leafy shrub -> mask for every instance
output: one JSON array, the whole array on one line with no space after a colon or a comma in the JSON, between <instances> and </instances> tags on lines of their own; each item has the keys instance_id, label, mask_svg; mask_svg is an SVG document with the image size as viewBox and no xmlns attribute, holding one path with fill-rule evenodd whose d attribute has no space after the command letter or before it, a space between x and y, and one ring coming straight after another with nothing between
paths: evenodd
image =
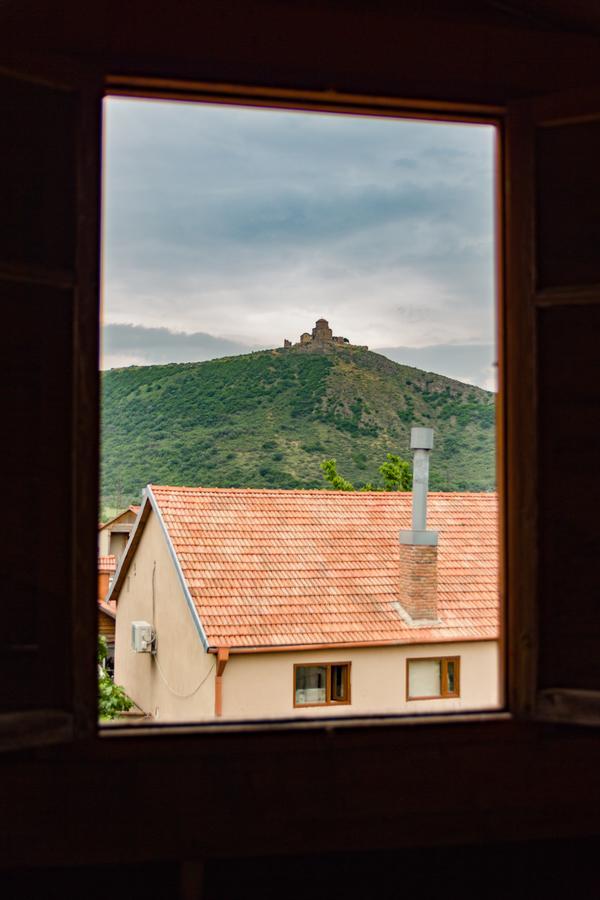
<instances>
[{"instance_id":1,"label":"leafy shrub","mask_svg":"<svg viewBox=\"0 0 600 900\"><path fill-rule=\"evenodd\" d=\"M119 717L121 713L128 710L133 706L133 702L126 694L123 688L115 684L106 669L107 647L106 638L98 637L98 682L99 696L98 703L100 719L111 720Z\"/></svg>"}]
</instances>

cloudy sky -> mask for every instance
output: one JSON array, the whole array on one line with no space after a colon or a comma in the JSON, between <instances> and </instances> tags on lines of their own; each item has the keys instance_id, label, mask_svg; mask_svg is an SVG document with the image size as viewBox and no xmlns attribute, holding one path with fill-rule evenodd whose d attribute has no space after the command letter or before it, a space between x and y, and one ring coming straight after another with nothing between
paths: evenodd
<instances>
[{"instance_id":1,"label":"cloudy sky","mask_svg":"<svg viewBox=\"0 0 600 900\"><path fill-rule=\"evenodd\" d=\"M493 227L493 128L110 98L105 102L106 140L103 265L103 367L203 359L281 345L285 337L295 340L322 315L338 333L400 361L493 388L494 328Z\"/></svg>"}]
</instances>

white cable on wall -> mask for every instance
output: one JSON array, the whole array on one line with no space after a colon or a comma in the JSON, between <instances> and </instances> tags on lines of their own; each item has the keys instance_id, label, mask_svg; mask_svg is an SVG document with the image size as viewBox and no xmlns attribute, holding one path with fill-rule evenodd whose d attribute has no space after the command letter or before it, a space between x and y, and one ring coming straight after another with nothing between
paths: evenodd
<instances>
[{"instance_id":1,"label":"white cable on wall","mask_svg":"<svg viewBox=\"0 0 600 900\"><path fill-rule=\"evenodd\" d=\"M212 665L208 672L196 687L191 692L185 693L181 693L173 689L169 684L158 661L157 655L155 653L153 657L156 664L159 675L167 688L173 695L181 699L186 699L191 697L200 689L214 669L216 663L216 659L214 660Z\"/></svg>"},{"instance_id":2,"label":"white cable on wall","mask_svg":"<svg viewBox=\"0 0 600 900\"><path fill-rule=\"evenodd\" d=\"M181 693L177 691L170 686L158 660L156 645L156 632L153 640L154 648L152 656L156 664L159 675L161 679L169 691L175 696L181 699L187 699L193 696L202 686L206 681L214 669L216 664L215 658L211 667L207 673L197 686L191 691L187 693ZM153 565L152 576L152 621L155 622L156 610L156 587L155 583L156 565L156 560Z\"/></svg>"}]
</instances>

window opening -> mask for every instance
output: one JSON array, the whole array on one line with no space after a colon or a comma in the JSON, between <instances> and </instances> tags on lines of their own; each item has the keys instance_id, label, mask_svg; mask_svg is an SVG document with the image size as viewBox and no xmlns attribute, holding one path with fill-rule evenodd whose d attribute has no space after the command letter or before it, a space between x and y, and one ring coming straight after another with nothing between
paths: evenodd
<instances>
[{"instance_id":1,"label":"window opening","mask_svg":"<svg viewBox=\"0 0 600 900\"><path fill-rule=\"evenodd\" d=\"M324 705L342 703L350 703L350 664L345 662L340 664L312 665L295 665L294 670L295 697L294 706Z\"/></svg>"},{"instance_id":2,"label":"window opening","mask_svg":"<svg viewBox=\"0 0 600 900\"><path fill-rule=\"evenodd\" d=\"M463 710L495 709L501 702L495 430L495 126L108 97L105 109L101 498L99 614L106 632L114 635L114 676L134 705L130 721L193 722L312 715L335 705L339 715L399 714L421 710L414 701L453 698ZM478 635L460 598L477 596Z\"/></svg>"}]
</instances>

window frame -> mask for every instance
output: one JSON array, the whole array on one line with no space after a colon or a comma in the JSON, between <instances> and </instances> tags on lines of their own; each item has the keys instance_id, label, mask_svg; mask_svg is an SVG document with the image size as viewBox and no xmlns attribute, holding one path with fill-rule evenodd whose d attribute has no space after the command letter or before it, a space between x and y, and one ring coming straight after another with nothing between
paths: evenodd
<instances>
[{"instance_id":1,"label":"window frame","mask_svg":"<svg viewBox=\"0 0 600 900\"><path fill-rule=\"evenodd\" d=\"M347 660L342 661L324 662L305 662L293 664L293 709L333 707L351 705L351 661ZM298 703L296 700L296 675L298 669L311 667L326 668L326 701L319 703ZM336 666L340 667L344 666L346 670L346 677L345 675L347 699L343 700L335 700L331 699L331 669Z\"/></svg>"},{"instance_id":2,"label":"window frame","mask_svg":"<svg viewBox=\"0 0 600 900\"><path fill-rule=\"evenodd\" d=\"M448 699L459 699L461 695L460 692L460 680L461 656L434 657L410 657L406 659L405 698L407 702L414 701ZM424 662L429 661L440 662L441 667L440 678L440 693L435 695L429 695L411 696L409 690L410 683L409 676L410 663L415 662ZM447 691L448 677L448 663L452 661L455 665L455 691L451 692Z\"/></svg>"},{"instance_id":3,"label":"window frame","mask_svg":"<svg viewBox=\"0 0 600 900\"><path fill-rule=\"evenodd\" d=\"M496 351L498 378L496 401L496 466L499 513L499 572L500 610L498 639L501 671L499 686L500 705L492 711L466 711L460 715L480 722L482 714L494 719L504 719L509 712L508 682L510 661L507 652L508 605L507 596L506 527L508 498L505 494L505 437L507 412L505 407L504 376L505 369L504 324L506 300L504 286L506 173L504 169L505 121L507 107L503 104L416 100L408 98L344 93L332 90L317 91L246 86L153 77L107 74L103 99L114 97L176 101L224 106L361 116L367 118L386 118L472 125L494 126L496 136L496 162L494 174L495 216L495 244L494 248ZM188 723L155 724L144 729L144 733L204 732L205 723ZM416 714L399 712L391 715L356 716L355 721L407 724ZM280 727L293 727L295 723L257 720L242 727L248 734L258 729L276 730ZM139 728L132 731L128 725L98 728L99 737L141 733ZM311 708L309 704L295 705L295 677L294 673L294 708ZM338 702L314 705L315 707L348 705ZM221 721L216 727L227 731L229 724ZM449 714L442 712L438 714L442 721ZM416 717L432 715L417 712ZM101 174L105 162L101 158Z\"/></svg>"}]
</instances>

